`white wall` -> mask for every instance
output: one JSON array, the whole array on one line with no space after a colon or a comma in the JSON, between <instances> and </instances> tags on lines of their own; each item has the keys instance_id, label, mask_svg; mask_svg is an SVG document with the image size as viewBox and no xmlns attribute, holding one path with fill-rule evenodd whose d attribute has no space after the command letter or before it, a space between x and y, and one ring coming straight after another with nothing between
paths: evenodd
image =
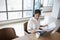
<instances>
[{"instance_id":1,"label":"white wall","mask_svg":"<svg viewBox=\"0 0 60 40\"><path fill-rule=\"evenodd\" d=\"M59 11L60 5L59 7L60 3L60 0L54 0L53 10L51 15L53 16L51 17L58 18Z\"/></svg>"}]
</instances>

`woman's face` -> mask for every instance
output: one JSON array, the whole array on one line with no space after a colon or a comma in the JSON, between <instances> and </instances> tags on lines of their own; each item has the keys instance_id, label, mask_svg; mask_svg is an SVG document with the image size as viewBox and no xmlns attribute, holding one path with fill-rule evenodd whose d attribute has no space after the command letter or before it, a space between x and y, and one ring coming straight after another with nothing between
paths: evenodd
<instances>
[{"instance_id":1,"label":"woman's face","mask_svg":"<svg viewBox=\"0 0 60 40\"><path fill-rule=\"evenodd\" d=\"M40 15L41 14L37 13L33 16L37 19L39 19Z\"/></svg>"}]
</instances>

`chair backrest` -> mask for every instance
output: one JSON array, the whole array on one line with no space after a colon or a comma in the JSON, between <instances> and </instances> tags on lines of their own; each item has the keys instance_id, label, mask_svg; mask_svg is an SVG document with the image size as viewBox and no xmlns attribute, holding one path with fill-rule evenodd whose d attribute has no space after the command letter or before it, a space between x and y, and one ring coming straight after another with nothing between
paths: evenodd
<instances>
[{"instance_id":1,"label":"chair backrest","mask_svg":"<svg viewBox=\"0 0 60 40\"><path fill-rule=\"evenodd\" d=\"M25 22L24 25L24 31L27 31L27 26L28 22Z\"/></svg>"},{"instance_id":2,"label":"chair backrest","mask_svg":"<svg viewBox=\"0 0 60 40\"><path fill-rule=\"evenodd\" d=\"M31 33L27 31L27 26L28 22L25 22L24 25L24 31L28 33L28 34L32 34Z\"/></svg>"},{"instance_id":3,"label":"chair backrest","mask_svg":"<svg viewBox=\"0 0 60 40\"><path fill-rule=\"evenodd\" d=\"M60 33L60 26L57 31L58 32Z\"/></svg>"},{"instance_id":4,"label":"chair backrest","mask_svg":"<svg viewBox=\"0 0 60 40\"><path fill-rule=\"evenodd\" d=\"M0 36L1 34L0 39L3 40L10 40L16 38L16 34L14 29L12 28L4 28L0 30Z\"/></svg>"}]
</instances>

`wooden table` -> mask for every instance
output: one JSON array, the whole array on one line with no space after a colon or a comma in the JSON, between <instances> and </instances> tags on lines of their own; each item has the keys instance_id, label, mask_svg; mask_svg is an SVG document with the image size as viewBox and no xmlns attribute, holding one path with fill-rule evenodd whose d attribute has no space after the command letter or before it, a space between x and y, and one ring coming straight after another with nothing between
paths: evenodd
<instances>
[{"instance_id":1,"label":"wooden table","mask_svg":"<svg viewBox=\"0 0 60 40\"><path fill-rule=\"evenodd\" d=\"M28 34L22 37L14 39L12 40L60 40L60 33L57 33L56 31L56 33L44 36L39 37L41 38L37 38L36 39L35 34Z\"/></svg>"}]
</instances>

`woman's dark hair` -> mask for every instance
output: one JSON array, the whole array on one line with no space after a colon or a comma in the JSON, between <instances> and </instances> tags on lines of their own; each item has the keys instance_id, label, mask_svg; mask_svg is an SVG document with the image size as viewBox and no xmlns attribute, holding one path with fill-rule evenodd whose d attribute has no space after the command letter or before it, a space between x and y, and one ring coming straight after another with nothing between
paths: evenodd
<instances>
[{"instance_id":1,"label":"woman's dark hair","mask_svg":"<svg viewBox=\"0 0 60 40\"><path fill-rule=\"evenodd\" d=\"M35 14L37 14L41 15L41 10L37 9L37 11L36 9L33 15L33 18Z\"/></svg>"}]
</instances>

